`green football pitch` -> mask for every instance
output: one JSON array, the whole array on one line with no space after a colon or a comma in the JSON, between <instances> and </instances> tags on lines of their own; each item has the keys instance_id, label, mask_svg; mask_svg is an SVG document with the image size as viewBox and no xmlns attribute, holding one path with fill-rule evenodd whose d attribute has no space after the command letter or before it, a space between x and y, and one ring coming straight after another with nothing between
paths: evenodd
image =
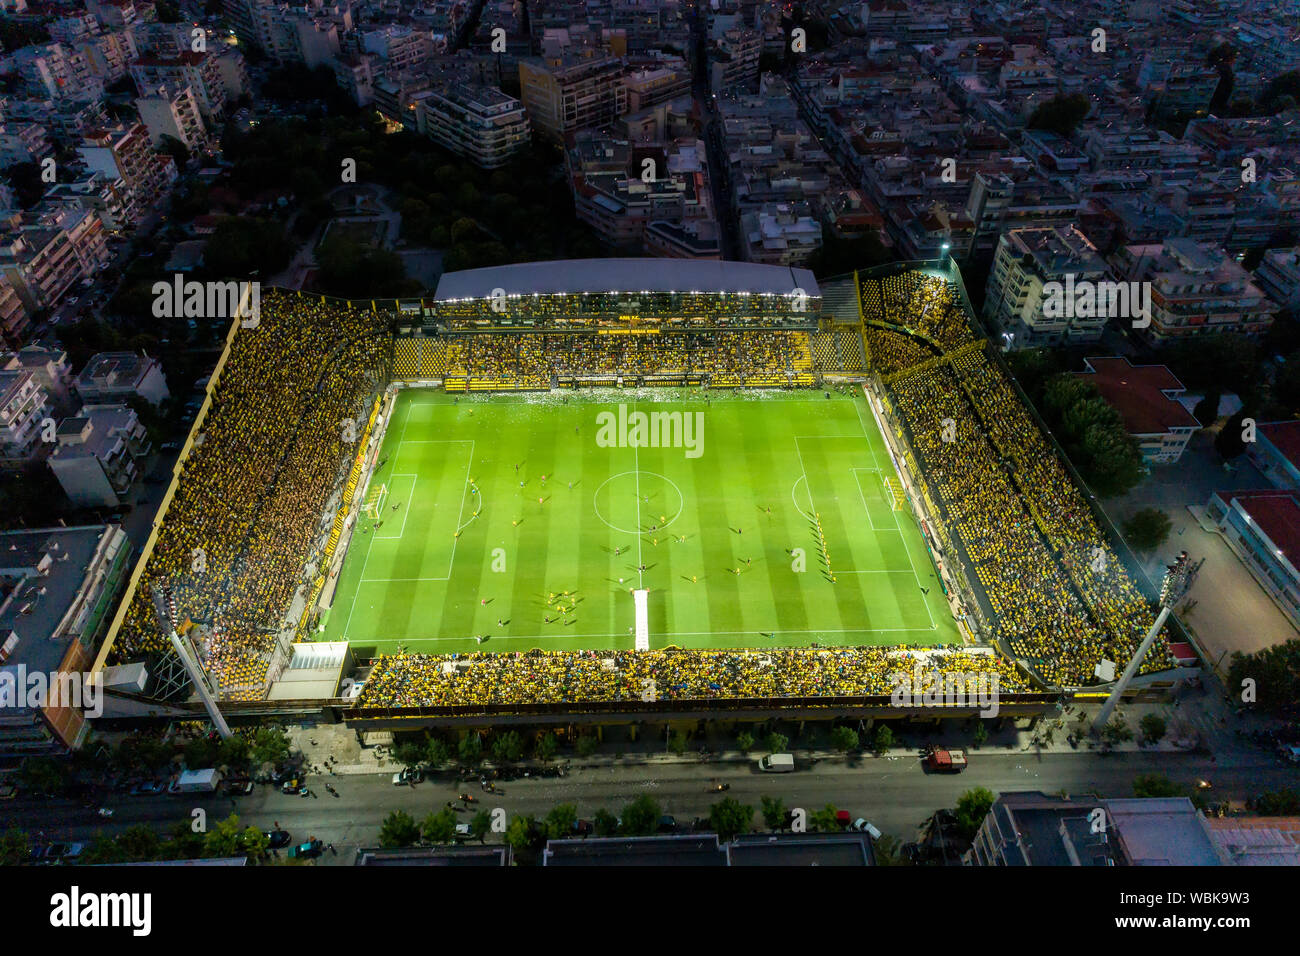
<instances>
[{"instance_id":1,"label":"green football pitch","mask_svg":"<svg viewBox=\"0 0 1300 956\"><path fill-rule=\"evenodd\" d=\"M577 392L566 400L555 395L449 395L428 389L400 391L370 488L388 488L379 521L361 516L338 581L323 638L350 640L357 651L441 653L543 649L633 649L636 616L633 590L645 589L649 648L956 643L960 640L918 527L906 503L899 509L886 479L899 483L864 396L814 392L703 393L672 390Z\"/></svg>"}]
</instances>

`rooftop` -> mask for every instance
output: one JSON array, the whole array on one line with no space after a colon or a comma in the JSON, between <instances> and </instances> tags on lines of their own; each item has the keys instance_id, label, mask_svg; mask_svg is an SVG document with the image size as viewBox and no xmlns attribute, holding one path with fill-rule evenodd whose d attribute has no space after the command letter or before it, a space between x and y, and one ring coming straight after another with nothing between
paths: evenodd
<instances>
[{"instance_id":1,"label":"rooftop","mask_svg":"<svg viewBox=\"0 0 1300 956\"><path fill-rule=\"evenodd\" d=\"M446 273L439 279L435 299L446 300L487 297L496 289L504 289L509 294L541 294L634 292L743 292L763 294L789 294L798 287L811 297L820 297L820 292L813 274L807 269L739 262L674 260L647 258L610 258L523 263Z\"/></svg>"},{"instance_id":2,"label":"rooftop","mask_svg":"<svg viewBox=\"0 0 1300 956\"><path fill-rule=\"evenodd\" d=\"M1089 371L1075 374L1096 385L1103 398L1119 412L1127 431L1135 435L1157 434L1181 427L1199 428L1200 424L1185 406L1167 393L1184 391L1185 387L1166 365L1133 366L1127 357L1091 357L1084 360Z\"/></svg>"},{"instance_id":3,"label":"rooftop","mask_svg":"<svg viewBox=\"0 0 1300 956\"><path fill-rule=\"evenodd\" d=\"M1269 491L1219 492L1220 496L1230 504L1235 503L1244 511L1252 523L1256 525L1283 554L1293 567L1300 567L1300 500L1294 490L1271 490Z\"/></svg>"}]
</instances>

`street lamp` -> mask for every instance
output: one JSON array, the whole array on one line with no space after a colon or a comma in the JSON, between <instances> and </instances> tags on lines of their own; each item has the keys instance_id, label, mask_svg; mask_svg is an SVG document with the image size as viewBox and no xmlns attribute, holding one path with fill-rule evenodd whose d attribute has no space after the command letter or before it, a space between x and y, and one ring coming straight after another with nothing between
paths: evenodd
<instances>
[{"instance_id":1,"label":"street lamp","mask_svg":"<svg viewBox=\"0 0 1300 956\"><path fill-rule=\"evenodd\" d=\"M1174 564L1169 566L1162 582L1160 593L1160 612L1091 726L1092 734L1099 734L1108 722L1120 698L1140 666L1163 627L1173 607L1186 593L1190 585L1191 566L1187 550L1182 550Z\"/></svg>"}]
</instances>

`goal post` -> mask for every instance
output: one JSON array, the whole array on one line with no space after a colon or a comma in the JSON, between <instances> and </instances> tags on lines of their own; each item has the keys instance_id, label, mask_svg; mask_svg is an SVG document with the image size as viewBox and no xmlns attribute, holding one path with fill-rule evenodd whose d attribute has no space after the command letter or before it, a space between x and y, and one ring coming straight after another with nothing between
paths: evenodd
<instances>
[{"instance_id":1,"label":"goal post","mask_svg":"<svg viewBox=\"0 0 1300 956\"><path fill-rule=\"evenodd\" d=\"M370 489L360 510L361 514L373 519L379 518L388 493L387 484L381 483L376 487Z\"/></svg>"}]
</instances>

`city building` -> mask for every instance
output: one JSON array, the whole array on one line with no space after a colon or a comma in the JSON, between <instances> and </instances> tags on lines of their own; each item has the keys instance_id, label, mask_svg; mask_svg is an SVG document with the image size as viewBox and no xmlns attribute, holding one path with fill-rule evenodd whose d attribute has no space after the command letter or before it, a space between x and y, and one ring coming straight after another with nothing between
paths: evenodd
<instances>
[{"instance_id":1,"label":"city building","mask_svg":"<svg viewBox=\"0 0 1300 956\"><path fill-rule=\"evenodd\" d=\"M15 370L22 369L32 373L57 413L66 413L75 405L72 389L74 376L65 351L60 347L54 347L38 344L28 344L12 352L0 353L0 370Z\"/></svg>"},{"instance_id":2,"label":"city building","mask_svg":"<svg viewBox=\"0 0 1300 956\"><path fill-rule=\"evenodd\" d=\"M48 434L53 422L51 416L54 410L35 373L22 368L0 369L0 466L15 467L28 463L36 456L44 434Z\"/></svg>"},{"instance_id":3,"label":"city building","mask_svg":"<svg viewBox=\"0 0 1300 956\"><path fill-rule=\"evenodd\" d=\"M1300 490L1300 419L1258 423L1256 429L1256 440L1246 444L1246 452L1250 460L1274 488Z\"/></svg>"},{"instance_id":4,"label":"city building","mask_svg":"<svg viewBox=\"0 0 1300 956\"><path fill-rule=\"evenodd\" d=\"M163 137L169 136L181 142L191 153L208 148L208 134L197 99L190 87L169 87L165 83L148 95L142 95L134 101L141 121L149 132L150 140L155 147L162 143Z\"/></svg>"},{"instance_id":5,"label":"city building","mask_svg":"<svg viewBox=\"0 0 1300 956\"><path fill-rule=\"evenodd\" d=\"M1179 398L1186 393L1186 388L1165 365L1133 366L1127 357L1091 357L1084 360L1086 371L1074 374L1096 386L1103 398L1118 411L1127 432L1137 441L1146 465L1176 464L1200 424Z\"/></svg>"},{"instance_id":6,"label":"city building","mask_svg":"<svg viewBox=\"0 0 1300 956\"><path fill-rule=\"evenodd\" d=\"M613 56L586 60L564 61L521 60L519 64L521 97L534 129L552 140L561 141L570 133L586 127L601 127L611 124L628 110L628 91L624 81L625 68L621 59Z\"/></svg>"},{"instance_id":7,"label":"city building","mask_svg":"<svg viewBox=\"0 0 1300 956\"><path fill-rule=\"evenodd\" d=\"M762 54L763 42L762 36L754 31L745 29L731 29L716 37L708 52L710 89L716 93L741 91L754 92L759 78L759 61Z\"/></svg>"},{"instance_id":8,"label":"city building","mask_svg":"<svg viewBox=\"0 0 1300 956\"><path fill-rule=\"evenodd\" d=\"M491 87L455 85L439 90L432 90L417 101L417 130L449 150L470 160L480 167L491 169L505 164L515 155L526 148L531 140L528 115L520 101Z\"/></svg>"},{"instance_id":9,"label":"city building","mask_svg":"<svg viewBox=\"0 0 1300 956\"><path fill-rule=\"evenodd\" d=\"M160 363L156 359L130 352L106 352L93 355L74 383L75 391L85 404L126 404L132 396L138 396L156 407L170 396Z\"/></svg>"},{"instance_id":10,"label":"city building","mask_svg":"<svg viewBox=\"0 0 1300 956\"><path fill-rule=\"evenodd\" d=\"M10 698L0 710L0 755L8 758L63 753L79 747L89 728L86 712L94 713L102 702L102 686L84 686L131 569L133 548L119 525L47 528L0 533L0 695ZM43 675L51 691L41 699L26 697L34 675Z\"/></svg>"},{"instance_id":11,"label":"city building","mask_svg":"<svg viewBox=\"0 0 1300 956\"><path fill-rule=\"evenodd\" d=\"M130 188L132 200L127 211L127 218L133 224L149 213L170 190L178 175L173 158L153 151L148 128L142 123L122 124L112 128L95 130L87 134L77 152L89 170L102 172L111 179L121 178Z\"/></svg>"},{"instance_id":12,"label":"city building","mask_svg":"<svg viewBox=\"0 0 1300 956\"><path fill-rule=\"evenodd\" d=\"M1241 560L1264 590L1293 623L1300 627L1300 526L1300 493L1293 489L1275 489L1260 491L1219 491L1212 494L1207 504L1205 515L1220 531L1225 541Z\"/></svg>"},{"instance_id":13,"label":"city building","mask_svg":"<svg viewBox=\"0 0 1300 956\"><path fill-rule=\"evenodd\" d=\"M0 274L0 343L9 348L17 348L25 341L31 326L26 309L21 298L5 275Z\"/></svg>"},{"instance_id":14,"label":"city building","mask_svg":"<svg viewBox=\"0 0 1300 956\"><path fill-rule=\"evenodd\" d=\"M41 206L29 213L15 213L0 225L0 270L14 289L29 313L56 305L76 282L94 276L111 261L103 232L104 226L93 209L68 205Z\"/></svg>"},{"instance_id":15,"label":"city building","mask_svg":"<svg viewBox=\"0 0 1300 956\"><path fill-rule=\"evenodd\" d=\"M1271 249L1267 250L1254 274L1255 283L1277 304L1295 313L1300 313L1300 245L1287 248Z\"/></svg>"},{"instance_id":16,"label":"city building","mask_svg":"<svg viewBox=\"0 0 1300 956\"><path fill-rule=\"evenodd\" d=\"M1165 239L1161 244L1126 245L1111 258L1112 269L1118 279L1128 282L1150 282L1151 313L1149 325L1134 327L1150 345L1159 346L1177 338L1221 332L1238 332L1255 335L1262 334L1270 327L1279 308L1252 279L1250 273L1238 262L1221 249L1185 238Z\"/></svg>"},{"instance_id":17,"label":"city building","mask_svg":"<svg viewBox=\"0 0 1300 956\"><path fill-rule=\"evenodd\" d=\"M189 88L204 119L209 122L220 120L226 112L227 95L225 85L216 57L205 53L186 51L170 57L157 56L143 57L133 62L130 68L139 96L144 97L155 95L160 87L179 90Z\"/></svg>"},{"instance_id":18,"label":"city building","mask_svg":"<svg viewBox=\"0 0 1300 956\"><path fill-rule=\"evenodd\" d=\"M765 205L742 215L740 227L743 254L746 261L774 265L795 265L804 263L822 246L822 227L807 203L786 204L778 203Z\"/></svg>"},{"instance_id":19,"label":"city building","mask_svg":"<svg viewBox=\"0 0 1300 956\"><path fill-rule=\"evenodd\" d=\"M63 420L57 428L55 447L45 461L74 507L117 507L124 503L139 474L138 462L152 450L146 431L135 411L124 405L86 405L74 417Z\"/></svg>"},{"instance_id":20,"label":"city building","mask_svg":"<svg viewBox=\"0 0 1300 956\"><path fill-rule=\"evenodd\" d=\"M1073 291L1093 286L1107 279L1106 265L1093 245L1074 227L1012 229L1001 236L986 289L984 316L1009 349L1018 349L1099 341L1107 320L1106 310L1098 308L1095 297L1091 307L1081 308Z\"/></svg>"},{"instance_id":21,"label":"city building","mask_svg":"<svg viewBox=\"0 0 1300 956\"><path fill-rule=\"evenodd\" d=\"M1186 797L1074 801L1037 792L1002 792L985 818L963 861L970 866L1225 866L1203 816ZM1104 816L1099 820L1095 811L1101 810Z\"/></svg>"}]
</instances>

